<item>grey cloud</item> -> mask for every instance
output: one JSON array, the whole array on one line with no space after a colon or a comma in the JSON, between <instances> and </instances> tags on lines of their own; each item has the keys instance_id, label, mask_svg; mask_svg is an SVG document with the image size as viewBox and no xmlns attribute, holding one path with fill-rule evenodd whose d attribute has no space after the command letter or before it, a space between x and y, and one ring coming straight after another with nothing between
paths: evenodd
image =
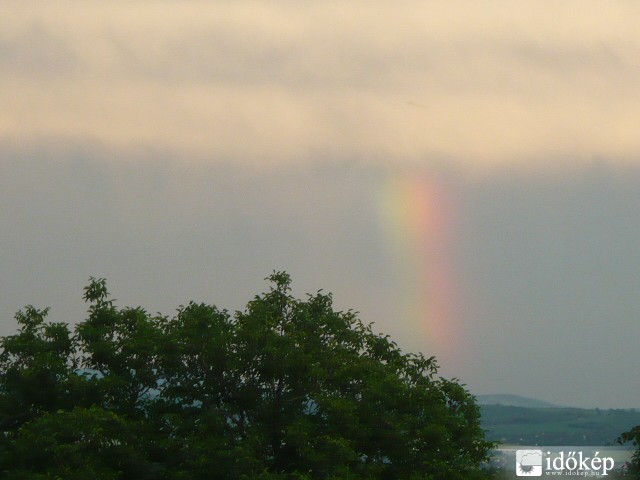
<instances>
[{"instance_id":1,"label":"grey cloud","mask_svg":"<svg viewBox=\"0 0 640 480\"><path fill-rule=\"evenodd\" d=\"M152 161L114 166L108 162L92 160L82 149L69 153L71 160L64 161L47 159L45 154L13 155L14 160L0 163L2 181L3 269L3 321L24 304L52 305L57 315L78 317L79 291L89 275L107 276L116 289L116 297L127 303L138 303L167 312L192 298L221 303L225 307L238 308L263 286L260 280L275 268L289 270L307 292L335 283L345 288L364 273L374 279L385 275L372 275L381 264L369 256L381 252L380 238L371 231L374 213L366 200L371 187L356 171L341 178L315 171L288 169L262 170L258 173L221 164L211 167L189 167L172 162ZM38 294L28 285L38 285ZM11 328L5 323L3 333Z\"/></svg>"},{"instance_id":2,"label":"grey cloud","mask_svg":"<svg viewBox=\"0 0 640 480\"><path fill-rule=\"evenodd\" d=\"M354 308L407 349L438 356L445 375L459 377L478 393L509 391L569 405L631 407L637 399L640 377L630 353L636 350L638 332L640 266L636 240L640 237L640 168L611 166L608 162L562 171L497 172L478 176L462 168L433 172L455 201L457 218L451 248L457 281L454 288L459 317L452 320L458 336L449 346L432 345L418 318L408 316L403 293L421 286L401 283L403 269L392 252L380 212L381 188L402 169L369 165L344 159L303 165L250 168L219 161L197 166L163 155L128 154L128 162L114 163L111 158L124 155L79 145L64 151L3 151L0 172L1 278L0 282L1 334L10 333L15 326L9 318L22 305L53 306L52 319L76 321L84 316L80 292L89 275L107 276L119 305L139 305L168 314L190 299L210 302L226 308L241 308L252 295L266 288L262 278L276 268L291 272L297 295L323 288L334 293L338 308Z\"/></svg>"},{"instance_id":3,"label":"grey cloud","mask_svg":"<svg viewBox=\"0 0 640 480\"><path fill-rule=\"evenodd\" d=\"M519 387L531 397L553 384L566 386L549 392L560 403L571 403L577 394L586 400L583 405L592 405L622 398L621 388L639 382L629 355L638 332L636 320L640 305L635 291L640 287L640 260L637 254L637 240L640 234L640 217L635 207L640 199L640 169L595 165L556 176L548 174L505 175L467 192L464 217L466 223L459 253L465 288L476 307L467 312L468 329L473 332L479 354L484 360L478 362L478 376L490 376L489 370L481 374L482 365L494 364L498 355L504 355L505 368L520 372ZM592 390L589 378L606 377L610 385L606 388ZM495 389L502 379L497 376L480 388ZM495 335L499 330L502 342Z\"/></svg>"}]
</instances>

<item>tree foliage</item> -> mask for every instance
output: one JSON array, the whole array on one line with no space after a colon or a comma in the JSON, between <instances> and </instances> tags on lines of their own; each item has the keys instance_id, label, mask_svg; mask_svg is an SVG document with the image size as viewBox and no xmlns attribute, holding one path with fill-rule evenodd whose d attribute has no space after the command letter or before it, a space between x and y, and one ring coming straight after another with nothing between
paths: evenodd
<instances>
[{"instance_id":1,"label":"tree foliage","mask_svg":"<svg viewBox=\"0 0 640 480\"><path fill-rule=\"evenodd\" d=\"M626 444L631 443L635 449L630 462L624 467L624 473L630 476L640 476L640 426L636 426L631 429L623 433L618 437L617 442L620 444Z\"/></svg>"},{"instance_id":2,"label":"tree foliage","mask_svg":"<svg viewBox=\"0 0 640 480\"><path fill-rule=\"evenodd\" d=\"M88 318L71 330L67 324L46 322L47 311L28 307L16 315L19 333L0 339L0 463L3 478L22 479L147 479L394 479L477 478L490 446L484 439L474 398L456 381L438 377L436 359L404 353L387 337L375 333L352 312L334 311L331 295L320 292L301 301L291 295L289 275L275 271L270 277L270 291L252 298L244 311L231 313L208 304L192 303L180 307L174 317L152 316L141 308L117 308L109 297L105 279L91 279L83 298L89 303Z\"/></svg>"}]
</instances>

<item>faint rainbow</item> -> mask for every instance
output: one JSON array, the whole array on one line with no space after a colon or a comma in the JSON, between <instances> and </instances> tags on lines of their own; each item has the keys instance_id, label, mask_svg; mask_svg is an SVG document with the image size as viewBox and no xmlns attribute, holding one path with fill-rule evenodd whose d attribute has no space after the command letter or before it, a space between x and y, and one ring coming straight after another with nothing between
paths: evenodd
<instances>
[{"instance_id":1,"label":"faint rainbow","mask_svg":"<svg viewBox=\"0 0 640 480\"><path fill-rule=\"evenodd\" d=\"M426 355L446 353L450 355L460 353L463 349L456 309L456 278L452 253L454 238L455 217L454 198L444 182L423 174L402 174L390 176L386 181L381 194L381 210L384 228L390 240L397 278L396 293L402 305L403 313L410 326L412 333L422 336Z\"/></svg>"}]
</instances>

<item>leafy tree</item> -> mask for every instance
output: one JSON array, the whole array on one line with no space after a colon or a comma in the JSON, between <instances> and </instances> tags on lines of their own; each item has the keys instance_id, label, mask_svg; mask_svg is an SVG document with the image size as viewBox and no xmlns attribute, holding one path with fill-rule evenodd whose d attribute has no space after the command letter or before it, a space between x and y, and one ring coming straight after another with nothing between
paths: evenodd
<instances>
[{"instance_id":1,"label":"leafy tree","mask_svg":"<svg viewBox=\"0 0 640 480\"><path fill-rule=\"evenodd\" d=\"M617 442L620 444L624 444L631 443L636 449L632 456L630 463L625 468L625 472L627 475L640 476L640 426L636 426L628 431L623 433L618 437Z\"/></svg>"},{"instance_id":2,"label":"leafy tree","mask_svg":"<svg viewBox=\"0 0 640 480\"><path fill-rule=\"evenodd\" d=\"M14 479L63 479L67 480L136 478L143 479L156 478L154 466L144 455L143 442L135 422L130 422L114 413L95 406L90 408L76 408L70 411L61 410L54 413L47 413L25 425L17 433L13 441L13 468L6 472L3 478Z\"/></svg>"},{"instance_id":3,"label":"leafy tree","mask_svg":"<svg viewBox=\"0 0 640 480\"><path fill-rule=\"evenodd\" d=\"M49 309L40 310L28 305L24 311L20 311L14 316L19 326L17 335L0 338L0 373L2 371L0 405L0 427L4 431L11 431L44 413L54 411L59 408L70 407L74 401L68 394L70 385L75 379L69 374L73 372L75 347L68 326L62 323L44 323Z\"/></svg>"},{"instance_id":4,"label":"leafy tree","mask_svg":"<svg viewBox=\"0 0 640 480\"><path fill-rule=\"evenodd\" d=\"M79 364L89 376L96 376L101 380L97 382L101 399L101 406L131 418L144 416L146 403L150 400L150 394L157 388L159 379L157 360L161 337L158 320L149 316L142 308L133 308L117 309L109 299L105 279L91 279L90 285L85 288L84 300L90 303L88 319L76 327L76 339L78 350L81 354Z\"/></svg>"},{"instance_id":5,"label":"leafy tree","mask_svg":"<svg viewBox=\"0 0 640 480\"><path fill-rule=\"evenodd\" d=\"M480 466L492 444L485 441L475 400L457 381L439 378L435 358L403 353L389 337L377 334L351 311L334 311L331 295L320 292L301 301L291 295L289 275L280 271L270 275L271 290L252 299L244 311L231 313L211 305L192 303L180 307L174 317L152 316L140 308L118 309L109 298L105 280L92 278L83 298L90 303L88 317L71 332L66 324L45 323L46 312L29 307L17 315L19 334L2 338L0 358L0 468L6 478L203 479L390 479L481 478Z\"/></svg>"}]
</instances>

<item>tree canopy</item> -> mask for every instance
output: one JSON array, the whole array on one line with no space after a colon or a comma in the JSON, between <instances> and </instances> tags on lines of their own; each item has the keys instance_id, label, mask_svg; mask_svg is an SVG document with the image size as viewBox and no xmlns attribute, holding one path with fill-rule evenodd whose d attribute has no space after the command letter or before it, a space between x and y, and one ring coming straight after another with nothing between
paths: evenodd
<instances>
[{"instance_id":1,"label":"tree canopy","mask_svg":"<svg viewBox=\"0 0 640 480\"><path fill-rule=\"evenodd\" d=\"M29 306L16 314L18 334L0 338L0 472L7 479L306 479L465 479L477 477L491 445L485 440L475 399L458 381L440 378L435 358L403 353L389 337L377 334L352 311L334 311L331 295L321 291L302 300L292 297L290 276L278 271L269 276L270 289L249 301L244 311L230 312L212 305L193 302L179 308L174 316L151 315L141 308L118 308L110 298L105 280L92 278L83 295L89 306L87 319L75 325L47 322L47 311Z\"/></svg>"}]
</instances>

